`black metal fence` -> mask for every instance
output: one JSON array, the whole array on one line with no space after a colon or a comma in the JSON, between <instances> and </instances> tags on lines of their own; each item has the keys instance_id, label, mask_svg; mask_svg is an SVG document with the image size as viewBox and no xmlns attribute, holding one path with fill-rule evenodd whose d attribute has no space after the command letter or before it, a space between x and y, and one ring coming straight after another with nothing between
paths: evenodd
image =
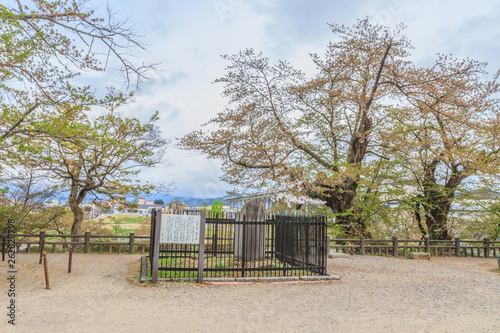
<instances>
[{"instance_id":1,"label":"black metal fence","mask_svg":"<svg viewBox=\"0 0 500 333\"><path fill-rule=\"evenodd\" d=\"M239 221L233 218L206 218L203 264L203 278L269 277L326 275L326 267L328 250L327 246L326 217L273 216L263 221ZM199 269L199 244L165 244L161 243L159 251L158 278L185 279L198 279ZM154 235L154 230L152 230L152 240ZM154 249L153 244L150 248Z\"/></svg>"}]
</instances>

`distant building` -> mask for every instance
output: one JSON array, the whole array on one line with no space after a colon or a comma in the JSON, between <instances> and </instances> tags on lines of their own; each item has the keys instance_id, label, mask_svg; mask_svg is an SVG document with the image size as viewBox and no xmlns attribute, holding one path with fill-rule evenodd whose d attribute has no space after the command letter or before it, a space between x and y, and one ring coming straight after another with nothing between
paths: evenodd
<instances>
[{"instance_id":1,"label":"distant building","mask_svg":"<svg viewBox=\"0 0 500 333\"><path fill-rule=\"evenodd\" d=\"M81 206L82 208L85 212L85 219L93 219L99 216L100 211L98 206L96 204L92 203L88 203Z\"/></svg>"},{"instance_id":2,"label":"distant building","mask_svg":"<svg viewBox=\"0 0 500 333\"><path fill-rule=\"evenodd\" d=\"M145 200L145 198L139 197L141 198L137 198L137 204L140 205L155 205L154 202L154 201L149 200Z\"/></svg>"},{"instance_id":3,"label":"distant building","mask_svg":"<svg viewBox=\"0 0 500 333\"><path fill-rule=\"evenodd\" d=\"M142 197L138 197L137 199L137 203L138 207L137 206L137 211L133 213L143 216L149 216L152 209L161 209L164 213L169 205L165 204L155 204L154 201L150 200L146 200L146 199Z\"/></svg>"}]
</instances>

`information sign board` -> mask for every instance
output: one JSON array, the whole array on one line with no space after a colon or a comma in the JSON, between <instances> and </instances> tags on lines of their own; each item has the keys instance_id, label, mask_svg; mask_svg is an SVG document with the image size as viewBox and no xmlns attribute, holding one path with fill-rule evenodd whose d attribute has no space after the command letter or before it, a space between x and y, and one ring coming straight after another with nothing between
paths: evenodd
<instances>
[{"instance_id":1,"label":"information sign board","mask_svg":"<svg viewBox=\"0 0 500 333\"><path fill-rule=\"evenodd\" d=\"M201 215L182 215L164 214L162 216L160 238L160 243L171 243L194 244L198 244L200 240L200 231Z\"/></svg>"}]
</instances>

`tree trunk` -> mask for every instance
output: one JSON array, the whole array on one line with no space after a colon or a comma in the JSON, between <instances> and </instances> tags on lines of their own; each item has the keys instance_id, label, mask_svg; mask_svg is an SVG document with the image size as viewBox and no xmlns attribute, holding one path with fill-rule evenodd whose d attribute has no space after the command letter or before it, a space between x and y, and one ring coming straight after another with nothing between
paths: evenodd
<instances>
[{"instance_id":1,"label":"tree trunk","mask_svg":"<svg viewBox=\"0 0 500 333\"><path fill-rule=\"evenodd\" d=\"M355 201L360 174L357 174L352 177L345 176L340 185L333 187L319 183L315 184L326 189L322 194L308 192L308 196L318 199L326 201L326 206L332 209L336 217L336 222L340 227L343 233L347 237L356 238L360 236L371 238L371 234L367 231L362 215L362 207L355 206ZM372 102L370 98L362 112L358 129L353 135L350 141L350 146L347 161L352 167L360 167L365 157L369 141L369 137L372 127L372 120L368 115L368 111Z\"/></svg>"},{"instance_id":2,"label":"tree trunk","mask_svg":"<svg viewBox=\"0 0 500 333\"><path fill-rule=\"evenodd\" d=\"M458 164L450 166L452 173L444 185L438 184L435 176L436 168L440 162L440 158L435 158L432 162L424 166L424 177L422 182L423 190L423 199L421 203L424 209L428 234L431 239L440 240L451 240L452 236L447 225L447 219L454 197L456 189L467 176L464 172L458 170Z\"/></svg>"},{"instance_id":3,"label":"tree trunk","mask_svg":"<svg viewBox=\"0 0 500 333\"><path fill-rule=\"evenodd\" d=\"M69 201L70 208L74 215L73 223L71 230L71 235L76 236L80 235L81 231L81 226L83 219L84 214L82 208L81 210L80 204L86 196L87 191L83 189L79 189L77 184L73 184L70 193L68 203ZM73 240L75 242L80 242L81 239L78 237L74 237ZM74 246L74 251L78 250L81 246Z\"/></svg>"},{"instance_id":4,"label":"tree trunk","mask_svg":"<svg viewBox=\"0 0 500 333\"><path fill-rule=\"evenodd\" d=\"M450 208L451 208L452 198L450 195L440 195L442 196L427 197L427 207L423 208L426 210L426 223L429 235L430 238L436 240L451 240L452 236L448 229L447 223L447 219Z\"/></svg>"},{"instance_id":5,"label":"tree trunk","mask_svg":"<svg viewBox=\"0 0 500 333\"><path fill-rule=\"evenodd\" d=\"M351 178L347 178L341 186L337 186L332 190L324 191L324 199L326 202L326 206L332 209L334 214L336 214L336 223L340 228L345 237L352 238L357 238L361 236L368 238L371 238L371 234L367 230L366 225L363 220L362 215L362 208L355 206L356 193L358 185L357 181Z\"/></svg>"},{"instance_id":6,"label":"tree trunk","mask_svg":"<svg viewBox=\"0 0 500 333\"><path fill-rule=\"evenodd\" d=\"M362 236L366 238L372 238L371 233L367 230L366 225L362 219L354 214L352 215L340 215L336 216L336 222L340 227L343 234L346 238L358 238Z\"/></svg>"},{"instance_id":7,"label":"tree trunk","mask_svg":"<svg viewBox=\"0 0 500 333\"><path fill-rule=\"evenodd\" d=\"M74 199L72 200L70 194L70 198L69 202L70 208L74 215L73 222L71 229L71 235L80 235L81 231L81 225L83 218L83 211L80 207L78 202ZM72 237L72 241L75 242L79 243L82 239L79 237ZM81 247L80 245L73 245L73 251L78 251Z\"/></svg>"},{"instance_id":8,"label":"tree trunk","mask_svg":"<svg viewBox=\"0 0 500 333\"><path fill-rule=\"evenodd\" d=\"M413 207L415 218L417 222L418 227L422 235L422 238L428 235L427 231L424 227L422 223L422 218L420 212L421 202L423 198L422 194L417 196L413 200Z\"/></svg>"},{"instance_id":9,"label":"tree trunk","mask_svg":"<svg viewBox=\"0 0 500 333\"><path fill-rule=\"evenodd\" d=\"M76 201L70 201L70 208L74 215L73 223L72 226L71 231L71 235L79 235L81 231L81 226L83 219L83 211L80 206Z\"/></svg>"},{"instance_id":10,"label":"tree trunk","mask_svg":"<svg viewBox=\"0 0 500 333\"><path fill-rule=\"evenodd\" d=\"M444 186L436 184L436 182L432 180L428 180L424 187L424 194L422 203L425 213L425 220L429 237L436 240L451 240L452 235L448 229L447 222L448 213L449 213L454 196L454 190L447 188Z\"/></svg>"}]
</instances>

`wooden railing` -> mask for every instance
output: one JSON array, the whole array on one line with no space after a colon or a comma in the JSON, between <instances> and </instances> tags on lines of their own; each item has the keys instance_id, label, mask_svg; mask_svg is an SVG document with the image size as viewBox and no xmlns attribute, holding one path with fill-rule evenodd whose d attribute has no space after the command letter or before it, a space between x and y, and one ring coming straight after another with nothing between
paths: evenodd
<instances>
[{"instance_id":1,"label":"wooden railing","mask_svg":"<svg viewBox=\"0 0 500 333\"><path fill-rule=\"evenodd\" d=\"M92 235L89 231L82 235L70 235L48 234L42 231L38 234L14 234L16 238L16 248L17 252L27 252L25 253L35 252L40 253L40 251L54 252L59 251L68 251L71 246L79 246L84 253L95 252L101 252L106 251L110 253L123 253L121 252L135 253L138 249L142 254L149 250L149 236L136 236L134 232L127 235ZM5 257L7 238L8 234L0 234L3 258Z\"/></svg>"},{"instance_id":2,"label":"wooden railing","mask_svg":"<svg viewBox=\"0 0 500 333\"><path fill-rule=\"evenodd\" d=\"M456 238L453 240L432 240L426 237L420 240L402 239L398 239L398 236L391 239L367 239L363 238L357 239L330 239L330 249L335 252L339 252L362 255L370 254L373 255L399 256L399 255L406 256L406 252L426 252L431 254L431 256L483 257L487 258L500 256L500 241L492 241L486 238L481 240L471 240Z\"/></svg>"},{"instance_id":3,"label":"wooden railing","mask_svg":"<svg viewBox=\"0 0 500 333\"><path fill-rule=\"evenodd\" d=\"M406 256L406 252L426 252L435 256L487 257L500 257L500 241L492 241L488 239L476 240L471 240L456 238L452 240L431 240L427 238L417 240L393 238L391 239L329 239L330 249L336 252L364 255ZM79 245L83 253L95 252L122 253L146 253L149 249L149 236L136 236L134 232L127 235L93 235L89 232L76 236L69 235L47 234L43 231L38 234L15 234L17 251L38 253L42 250L49 252L68 251L71 245ZM6 252L7 234L0 234L2 250L2 259Z\"/></svg>"}]
</instances>

